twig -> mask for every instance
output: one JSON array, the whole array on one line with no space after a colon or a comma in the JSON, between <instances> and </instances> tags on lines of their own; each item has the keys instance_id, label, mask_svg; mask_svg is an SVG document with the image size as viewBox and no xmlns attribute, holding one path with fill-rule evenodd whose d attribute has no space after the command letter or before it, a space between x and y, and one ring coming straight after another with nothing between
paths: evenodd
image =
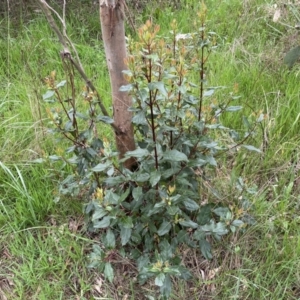
<instances>
[{"instance_id":1,"label":"twig","mask_svg":"<svg viewBox=\"0 0 300 300\"><path fill-rule=\"evenodd\" d=\"M50 26L56 34L59 40L63 47L63 49L60 54L62 59L69 59L73 65L87 85L93 92L97 97L97 101L103 115L110 117L109 113L106 109L100 96L95 87L91 81L87 76L81 64L79 57L75 48L73 44L66 34L65 28L66 28L65 24L65 20L61 18L57 12L47 4L45 0L39 0L40 6L43 11ZM51 13L52 10L56 14L63 26L64 30L64 36L60 31ZM74 60L69 49L68 44L71 45L72 49L75 54L77 61ZM116 133L116 134L120 134L120 130L116 127L114 123L111 123L111 125ZM65 17L65 12L63 17ZM65 10L65 5L64 9Z\"/></svg>"}]
</instances>

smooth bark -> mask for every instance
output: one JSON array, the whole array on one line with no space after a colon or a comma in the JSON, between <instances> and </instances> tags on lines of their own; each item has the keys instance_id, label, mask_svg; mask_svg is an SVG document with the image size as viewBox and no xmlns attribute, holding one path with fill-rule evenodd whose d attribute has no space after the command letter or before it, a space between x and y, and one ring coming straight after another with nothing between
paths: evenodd
<instances>
[{"instance_id":1,"label":"smooth bark","mask_svg":"<svg viewBox=\"0 0 300 300\"><path fill-rule=\"evenodd\" d=\"M122 72L122 71L128 69L125 63L125 59L127 55L126 48L124 22L124 12L125 4L124 0L100 0L100 17L102 33L106 57L109 73L112 91L112 95L114 118L114 123L118 130L115 133L117 148L119 152L120 158L123 158L125 153L135 149L134 135L132 121L132 114L128 109L132 104L132 100L128 93L119 91L121 86L128 84ZM134 170L136 166L136 161L133 157L125 161L124 166L129 169Z\"/></svg>"}]
</instances>

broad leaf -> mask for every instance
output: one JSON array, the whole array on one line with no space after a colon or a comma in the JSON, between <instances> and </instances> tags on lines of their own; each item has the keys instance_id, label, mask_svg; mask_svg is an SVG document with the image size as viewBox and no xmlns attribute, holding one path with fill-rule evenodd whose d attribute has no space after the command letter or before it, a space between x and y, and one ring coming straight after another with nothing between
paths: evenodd
<instances>
[{"instance_id":1,"label":"broad leaf","mask_svg":"<svg viewBox=\"0 0 300 300\"><path fill-rule=\"evenodd\" d=\"M146 125L148 124L146 119L145 114L143 111L138 112L137 115L136 113L132 119L132 121L134 124L141 125Z\"/></svg>"},{"instance_id":2,"label":"broad leaf","mask_svg":"<svg viewBox=\"0 0 300 300\"><path fill-rule=\"evenodd\" d=\"M107 124L111 124L114 123L114 120L111 118L107 116L100 115L96 117L97 122L98 121L101 121Z\"/></svg>"},{"instance_id":3,"label":"broad leaf","mask_svg":"<svg viewBox=\"0 0 300 300\"><path fill-rule=\"evenodd\" d=\"M104 209L101 207L97 207L95 211L92 216L92 221L99 219L100 219L105 216L108 212Z\"/></svg>"},{"instance_id":4,"label":"broad leaf","mask_svg":"<svg viewBox=\"0 0 300 300\"><path fill-rule=\"evenodd\" d=\"M177 150L173 149L174 150L167 150L163 155L163 159L169 161L175 161L179 162L182 161L186 161L187 163L188 159L187 156L183 153Z\"/></svg>"},{"instance_id":5,"label":"broad leaf","mask_svg":"<svg viewBox=\"0 0 300 300\"><path fill-rule=\"evenodd\" d=\"M186 199L185 199L183 203L184 203L184 205L186 208L187 209L190 211L194 211L198 209L199 209L199 205L193 200L188 198Z\"/></svg>"},{"instance_id":6,"label":"broad leaf","mask_svg":"<svg viewBox=\"0 0 300 300\"><path fill-rule=\"evenodd\" d=\"M123 85L118 89L122 92L128 92L132 90L133 88L132 84L126 84L128 85Z\"/></svg>"},{"instance_id":7,"label":"broad leaf","mask_svg":"<svg viewBox=\"0 0 300 300\"><path fill-rule=\"evenodd\" d=\"M237 220L239 219L235 220L230 224L236 227L240 227L245 224L244 223L242 220Z\"/></svg>"},{"instance_id":8,"label":"broad leaf","mask_svg":"<svg viewBox=\"0 0 300 300\"><path fill-rule=\"evenodd\" d=\"M53 97L55 95L55 91L53 90L48 90L43 96L43 100L46 100Z\"/></svg>"},{"instance_id":9,"label":"broad leaf","mask_svg":"<svg viewBox=\"0 0 300 300\"><path fill-rule=\"evenodd\" d=\"M205 233L205 232L200 229L198 229L194 232L193 237L193 238L200 241L200 240L205 239L206 234Z\"/></svg>"},{"instance_id":10,"label":"broad leaf","mask_svg":"<svg viewBox=\"0 0 300 300\"><path fill-rule=\"evenodd\" d=\"M150 173L150 178L149 180L152 187L156 185L159 181L161 177L161 173L157 170L154 171Z\"/></svg>"},{"instance_id":11,"label":"broad leaf","mask_svg":"<svg viewBox=\"0 0 300 300\"><path fill-rule=\"evenodd\" d=\"M110 162L105 162L107 163L100 163L90 170L92 170L94 172L101 172L105 170L112 165L111 164Z\"/></svg>"},{"instance_id":12,"label":"broad leaf","mask_svg":"<svg viewBox=\"0 0 300 300\"><path fill-rule=\"evenodd\" d=\"M155 285L160 287L163 286L165 279L165 275L164 273L160 273L156 276L155 281Z\"/></svg>"},{"instance_id":13,"label":"broad leaf","mask_svg":"<svg viewBox=\"0 0 300 300\"><path fill-rule=\"evenodd\" d=\"M200 243L200 249L203 256L208 260L212 259L211 246L205 239L201 239L203 240L200 240L199 245Z\"/></svg>"},{"instance_id":14,"label":"broad leaf","mask_svg":"<svg viewBox=\"0 0 300 300\"><path fill-rule=\"evenodd\" d=\"M161 294L167 299L169 299L171 293L172 287L172 283L169 275L165 275L165 279L163 284L160 289Z\"/></svg>"},{"instance_id":15,"label":"broad leaf","mask_svg":"<svg viewBox=\"0 0 300 300\"><path fill-rule=\"evenodd\" d=\"M121 203L126 200L131 191L129 187L124 193L123 192L119 198L118 196L118 203Z\"/></svg>"},{"instance_id":16,"label":"broad leaf","mask_svg":"<svg viewBox=\"0 0 300 300\"><path fill-rule=\"evenodd\" d=\"M214 89L210 89L205 91L204 90L203 96L205 97L213 95L215 91Z\"/></svg>"},{"instance_id":17,"label":"broad leaf","mask_svg":"<svg viewBox=\"0 0 300 300\"><path fill-rule=\"evenodd\" d=\"M185 279L183 280L188 280L192 278L192 274L191 273L187 268L181 265L177 267L179 268L178 269L180 273L180 278Z\"/></svg>"},{"instance_id":18,"label":"broad leaf","mask_svg":"<svg viewBox=\"0 0 300 300\"><path fill-rule=\"evenodd\" d=\"M133 197L137 202L143 194L143 190L142 187L137 187L133 189L132 194Z\"/></svg>"},{"instance_id":19,"label":"broad leaf","mask_svg":"<svg viewBox=\"0 0 300 300\"><path fill-rule=\"evenodd\" d=\"M208 205L201 206L200 211L197 216L197 221L199 225L204 225L208 223L210 221L211 217L211 213L213 205L211 204L206 204Z\"/></svg>"},{"instance_id":20,"label":"broad leaf","mask_svg":"<svg viewBox=\"0 0 300 300\"><path fill-rule=\"evenodd\" d=\"M68 81L64 80L60 82L56 85L56 88L63 87L66 83Z\"/></svg>"},{"instance_id":21,"label":"broad leaf","mask_svg":"<svg viewBox=\"0 0 300 300\"><path fill-rule=\"evenodd\" d=\"M190 220L181 220L183 221L179 221L179 224L185 227L196 228L198 228L198 224Z\"/></svg>"},{"instance_id":22,"label":"broad leaf","mask_svg":"<svg viewBox=\"0 0 300 300\"><path fill-rule=\"evenodd\" d=\"M242 109L244 107L240 106L230 106L226 108L225 111L232 112L238 111Z\"/></svg>"},{"instance_id":23,"label":"broad leaf","mask_svg":"<svg viewBox=\"0 0 300 300\"><path fill-rule=\"evenodd\" d=\"M227 219L227 215L228 217L229 213L231 217L231 213L229 209L230 208L224 207L219 207L215 209L214 208L213 212L220 217L224 219Z\"/></svg>"},{"instance_id":24,"label":"broad leaf","mask_svg":"<svg viewBox=\"0 0 300 300\"><path fill-rule=\"evenodd\" d=\"M114 272L110 262L108 262L105 264L104 273L105 278L109 280L109 282L113 283L112 282L114 277Z\"/></svg>"},{"instance_id":25,"label":"broad leaf","mask_svg":"<svg viewBox=\"0 0 300 300\"><path fill-rule=\"evenodd\" d=\"M124 154L128 157L132 157L141 158L145 157L149 155L149 151L146 149L139 148L133 151L129 151L125 153L127 154Z\"/></svg>"},{"instance_id":26,"label":"broad leaf","mask_svg":"<svg viewBox=\"0 0 300 300\"><path fill-rule=\"evenodd\" d=\"M216 234L220 236L222 236L228 233L228 229L226 227L225 223L221 222L218 222L215 227L213 231Z\"/></svg>"},{"instance_id":27,"label":"broad leaf","mask_svg":"<svg viewBox=\"0 0 300 300\"><path fill-rule=\"evenodd\" d=\"M163 96L166 97L168 96L168 94L166 90L165 86L163 82L152 82L148 84L148 86L149 90L153 90L158 89Z\"/></svg>"},{"instance_id":28,"label":"broad leaf","mask_svg":"<svg viewBox=\"0 0 300 300\"><path fill-rule=\"evenodd\" d=\"M170 231L171 227L172 227L170 222L166 221L163 221L163 222L160 226L157 232L158 235L161 236L166 234Z\"/></svg>"},{"instance_id":29,"label":"broad leaf","mask_svg":"<svg viewBox=\"0 0 300 300\"><path fill-rule=\"evenodd\" d=\"M128 216L124 216L126 217L123 217L119 220L121 225L123 226L121 227L128 228L133 228L133 224L132 217Z\"/></svg>"},{"instance_id":30,"label":"broad leaf","mask_svg":"<svg viewBox=\"0 0 300 300\"><path fill-rule=\"evenodd\" d=\"M116 243L115 236L111 229L108 229L105 237L105 241L104 243L105 247L111 249L111 248L115 248Z\"/></svg>"},{"instance_id":31,"label":"broad leaf","mask_svg":"<svg viewBox=\"0 0 300 300\"><path fill-rule=\"evenodd\" d=\"M50 155L48 158L51 160L56 161L61 160L61 157L56 155Z\"/></svg>"},{"instance_id":32,"label":"broad leaf","mask_svg":"<svg viewBox=\"0 0 300 300\"><path fill-rule=\"evenodd\" d=\"M122 246L126 245L130 239L132 231L132 229L130 228L126 228L122 226L121 227L121 242Z\"/></svg>"},{"instance_id":33,"label":"broad leaf","mask_svg":"<svg viewBox=\"0 0 300 300\"><path fill-rule=\"evenodd\" d=\"M285 55L284 59L284 63L290 68L294 67L293 66L297 61L300 57L300 46L297 46L293 48Z\"/></svg>"},{"instance_id":34,"label":"broad leaf","mask_svg":"<svg viewBox=\"0 0 300 300\"><path fill-rule=\"evenodd\" d=\"M217 163L214 157L212 156L207 156L206 159L207 162L211 165L216 167L217 165Z\"/></svg>"},{"instance_id":35,"label":"broad leaf","mask_svg":"<svg viewBox=\"0 0 300 300\"><path fill-rule=\"evenodd\" d=\"M93 223L93 227L96 228L106 228L110 225L110 221L111 217L109 216L105 216L102 220L98 221L94 221Z\"/></svg>"},{"instance_id":36,"label":"broad leaf","mask_svg":"<svg viewBox=\"0 0 300 300\"><path fill-rule=\"evenodd\" d=\"M251 145L242 145L242 147L246 148L246 149L251 151L255 151L259 153L263 152L259 149Z\"/></svg>"}]
</instances>

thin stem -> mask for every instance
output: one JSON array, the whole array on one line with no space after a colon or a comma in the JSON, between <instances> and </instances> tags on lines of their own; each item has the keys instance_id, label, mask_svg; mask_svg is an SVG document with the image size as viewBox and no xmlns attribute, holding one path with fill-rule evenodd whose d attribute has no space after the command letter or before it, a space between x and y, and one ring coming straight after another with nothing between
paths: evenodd
<instances>
[{"instance_id":1,"label":"thin stem","mask_svg":"<svg viewBox=\"0 0 300 300\"><path fill-rule=\"evenodd\" d=\"M75 48L73 44L68 37L64 37L60 31L51 13L52 9L57 16L63 25L64 23L63 19L43 0L38 0L49 24L52 29L57 35L59 40L63 47L63 51L60 52L62 59L69 59L86 84L97 96L98 104L104 116L109 116L109 114L105 107L101 98L95 87L91 81L90 81L85 73L78 56ZM68 43L70 44L76 56L77 62L74 60L68 47ZM115 124L111 123L110 125L112 126L116 134L122 134Z\"/></svg>"},{"instance_id":2,"label":"thin stem","mask_svg":"<svg viewBox=\"0 0 300 300\"><path fill-rule=\"evenodd\" d=\"M149 93L150 98L149 101L150 110L151 118L151 123L152 137L154 144L154 148L155 166L156 170L158 170L158 158L156 142L155 121L154 123L154 110L153 108L155 100L154 102L157 92L157 90L154 96L152 89ZM150 83L152 79L152 61L150 57L148 61L149 62L149 66L148 81ZM151 46L149 43L148 48L148 54L152 53L151 52Z\"/></svg>"},{"instance_id":3,"label":"thin stem","mask_svg":"<svg viewBox=\"0 0 300 300\"><path fill-rule=\"evenodd\" d=\"M198 121L201 121L202 108L203 102L204 84L204 66L205 62L204 55L204 37L205 37L203 28L201 36L202 43L201 48L201 54L200 71L199 69L200 75L200 89L199 94L200 92L199 99L199 106L198 117ZM204 28L204 24L202 21L202 29L203 27Z\"/></svg>"}]
</instances>

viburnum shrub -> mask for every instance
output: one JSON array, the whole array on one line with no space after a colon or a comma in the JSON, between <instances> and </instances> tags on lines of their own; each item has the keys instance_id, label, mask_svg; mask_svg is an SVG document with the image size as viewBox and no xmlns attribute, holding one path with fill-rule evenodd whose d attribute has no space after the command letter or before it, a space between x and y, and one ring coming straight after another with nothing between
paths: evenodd
<instances>
[{"instance_id":1,"label":"viburnum shrub","mask_svg":"<svg viewBox=\"0 0 300 300\"><path fill-rule=\"evenodd\" d=\"M186 279L191 277L190 271L183 265L180 250L182 246L199 249L203 256L208 260L212 258L211 239L219 240L228 233L244 228L249 219L247 215L247 195L256 192L246 187L240 177L235 185L241 208L237 212L225 202L219 187L213 187L214 169L225 163L223 157L229 149L245 147L249 150L260 151L254 147L243 143L254 133L258 123L262 121L262 116L252 122L244 122L246 127L236 131L221 124L223 114L230 114L243 108L234 104L239 100L234 94L226 96L224 101L211 100L218 87L208 87L206 75L207 64L211 54L217 47L217 35L205 28L206 11L203 7L198 16L199 22L197 30L188 34L179 34L175 20L171 25L171 32L169 36L159 36L159 26L154 26L149 20L138 32L138 40L129 39L127 64L130 71L124 72L129 84L121 87L122 91L130 93L133 100L133 106L129 108L133 113L133 120L137 149L127 153L123 161L130 157L135 157L138 162L138 168L134 171L123 168L113 145L99 134L99 122L111 123L113 120L98 113L96 96L87 89L82 93L88 107L87 112L81 113L82 105L78 105L75 94L74 76L71 66L64 62L68 75L68 79L57 84L53 73L47 80L48 90L43 99L54 103L49 113L54 129L70 147L51 158L72 165L74 172L66 177L60 184L59 194L68 195L84 194L87 200L84 206L88 230L100 234L100 243L95 244L90 255L89 267L98 268L109 281L113 280L117 257L121 256L135 261L139 272L138 281L142 284L153 277L163 297L168 299L172 287L171 276Z\"/></svg>"}]
</instances>

